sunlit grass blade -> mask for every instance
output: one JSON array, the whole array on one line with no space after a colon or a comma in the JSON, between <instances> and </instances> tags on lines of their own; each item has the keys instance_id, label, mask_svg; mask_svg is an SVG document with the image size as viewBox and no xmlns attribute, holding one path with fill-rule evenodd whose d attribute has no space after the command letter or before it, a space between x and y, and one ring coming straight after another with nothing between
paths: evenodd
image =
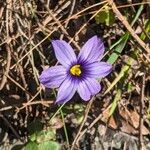
<instances>
[{"instance_id":1,"label":"sunlit grass blade","mask_svg":"<svg viewBox=\"0 0 150 150\"><path fill-rule=\"evenodd\" d=\"M117 106L118 101L121 99L121 93L122 93L121 89L118 89L113 102L112 101L111 107L109 113L109 118L112 114L113 115L114 112Z\"/></svg>"},{"instance_id":2,"label":"sunlit grass blade","mask_svg":"<svg viewBox=\"0 0 150 150\"><path fill-rule=\"evenodd\" d=\"M129 32L126 32L119 40L110 47L110 50L114 49L112 54L110 56L108 60L108 61L110 64L114 64L123 50L127 42L130 37L130 36ZM139 17L141 13L144 8L143 5L141 5L138 10L132 22L131 21L131 26L133 26L135 22L136 22Z\"/></svg>"}]
</instances>

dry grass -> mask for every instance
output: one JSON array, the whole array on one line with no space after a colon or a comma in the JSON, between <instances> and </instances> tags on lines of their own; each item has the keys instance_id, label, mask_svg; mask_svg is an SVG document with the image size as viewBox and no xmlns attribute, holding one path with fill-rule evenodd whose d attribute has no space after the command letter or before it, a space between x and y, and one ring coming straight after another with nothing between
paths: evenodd
<instances>
[{"instance_id":1,"label":"dry grass","mask_svg":"<svg viewBox=\"0 0 150 150\"><path fill-rule=\"evenodd\" d=\"M108 0L97 3L91 0L79 3L75 0L69 1L62 0L58 1L41 1L6 0L6 3L0 2L0 65L0 116L12 130L12 131L16 137L26 142L27 140L14 129L11 122L8 121L8 111L13 121L13 116L19 116L18 119L23 118L22 124L26 128L29 117L34 118L39 117L41 112L43 118L48 115L47 108L51 107L55 107L53 103L55 100L53 94L47 92L40 84L38 79L39 75L44 68L57 64L52 48L50 43L51 39L63 39L67 41L78 51L84 42L91 36L96 34L101 37L103 37L106 47L110 47L122 34L128 30L132 36L129 41L126 48L120 56L115 64L116 68L111 77L103 81L105 92L106 90L108 94L97 96L97 98L106 101L102 109L98 112L93 110L96 106L95 97L88 105L84 104L87 110L78 133L73 139L72 150L74 149L75 144L79 142L84 134L90 129L94 127L100 120L105 124L109 125L109 119L105 122L103 113L109 108L112 101L115 96L118 89L118 83L122 78L118 78L117 82L113 85L113 81L118 77L119 72L132 52L136 49L138 49L137 60L131 65L132 67L127 79L123 82L128 82L133 83L135 90L133 93L139 95L135 98L142 99L142 103L138 102L142 107L136 106L139 116L148 117L144 120L139 120L140 124L136 130L142 131L143 123L145 120L147 129L149 128L148 112L150 115L150 94L149 89L150 79L149 75L150 51L149 47L150 39L150 34L144 28L140 28L148 17L149 2L138 3L134 4L115 4ZM104 25L97 25L94 18L100 11L101 13L108 4L116 16L116 21L113 26L107 27ZM118 105L119 108L123 108L127 111L127 105L136 105L132 98L132 94L123 89L121 99ZM130 12L136 14L136 8L142 4L144 4L144 11L135 26L131 27L130 22L133 16L130 16ZM90 126L83 130L84 125L87 120L89 111L93 112L95 115ZM127 14L129 18L126 20L123 15L122 8L127 8L128 10ZM143 42L139 36L141 32L145 33L146 38ZM141 144L143 140L141 131L139 132L140 136L139 141L140 139ZM106 53L106 57L107 59L112 52L112 50ZM134 64L138 68L134 70ZM124 102L125 98L129 102ZM143 83L140 82L142 77ZM121 32L115 32L119 30Z\"/></svg>"}]
</instances>

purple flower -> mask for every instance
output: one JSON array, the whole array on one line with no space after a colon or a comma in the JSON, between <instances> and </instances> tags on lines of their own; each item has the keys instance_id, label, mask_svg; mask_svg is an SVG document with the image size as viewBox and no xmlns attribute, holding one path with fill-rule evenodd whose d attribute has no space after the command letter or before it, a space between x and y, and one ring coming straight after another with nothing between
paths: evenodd
<instances>
[{"instance_id":1,"label":"purple flower","mask_svg":"<svg viewBox=\"0 0 150 150\"><path fill-rule=\"evenodd\" d=\"M100 62L101 59L104 53L104 46L101 40L96 36L94 36L86 42L84 46L82 48L77 58L72 48L69 44L62 40L56 40L52 41L52 44L54 48L56 57L61 65L51 67L46 70L44 70L40 76L40 81L45 87L50 88L59 88L56 102L59 103L65 103L71 99L75 93L77 91L81 98L86 101L90 100L91 96L92 96L98 93L101 89L101 87L99 83L96 79L97 78L104 77L108 75L111 71L113 66L105 62Z\"/></svg>"}]
</instances>

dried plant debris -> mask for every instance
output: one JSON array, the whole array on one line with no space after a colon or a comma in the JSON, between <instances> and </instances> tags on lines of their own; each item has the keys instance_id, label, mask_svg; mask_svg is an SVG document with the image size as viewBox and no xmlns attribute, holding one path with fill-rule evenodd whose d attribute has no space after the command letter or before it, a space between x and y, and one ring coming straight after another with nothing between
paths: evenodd
<instances>
[{"instance_id":1,"label":"dried plant debris","mask_svg":"<svg viewBox=\"0 0 150 150\"><path fill-rule=\"evenodd\" d=\"M108 150L112 149L127 150L146 150L150 149L150 48L150 17L149 13L150 5L150 1L123 1L119 0L113 1L108 0L104 1L90 0L74 0L70 1L62 0L6 0L0 2L0 105L0 149L4 150L29 149L44 150L48 148L55 150L64 149L71 150ZM65 76L63 79L56 88L49 84L61 80L58 72L64 73L65 70ZM68 74L74 77L69 84L64 82L66 75L69 79ZM44 69L55 68L59 68L53 72L46 71L41 75ZM78 89L73 85L74 81L78 81L78 85L83 84ZM97 64L100 59L102 66L93 66L93 64ZM97 75L90 79L86 77ZM99 72L104 73L101 77ZM55 103L60 101L64 104ZM68 67L64 66L69 62ZM80 77L80 81L75 79ZM62 90L60 96L60 89Z\"/></svg>"}]
</instances>

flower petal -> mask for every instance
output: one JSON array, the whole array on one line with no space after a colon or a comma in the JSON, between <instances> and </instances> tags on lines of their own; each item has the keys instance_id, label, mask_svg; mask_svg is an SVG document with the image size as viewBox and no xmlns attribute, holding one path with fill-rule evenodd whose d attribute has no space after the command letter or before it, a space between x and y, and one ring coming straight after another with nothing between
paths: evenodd
<instances>
[{"instance_id":1,"label":"flower petal","mask_svg":"<svg viewBox=\"0 0 150 150\"><path fill-rule=\"evenodd\" d=\"M54 40L53 42L52 40L52 45L53 45L56 57L61 64L66 67L70 66L71 64L77 61L76 56L73 49L72 48L69 44L62 40Z\"/></svg>"},{"instance_id":2,"label":"flower petal","mask_svg":"<svg viewBox=\"0 0 150 150\"><path fill-rule=\"evenodd\" d=\"M78 86L77 91L81 98L86 101L90 100L90 98L91 94L89 89L84 81L85 80L83 80L79 82Z\"/></svg>"},{"instance_id":3,"label":"flower petal","mask_svg":"<svg viewBox=\"0 0 150 150\"><path fill-rule=\"evenodd\" d=\"M96 79L92 78L87 78L85 81L87 85L88 86L92 96L98 93L99 91L100 93L101 88L100 84Z\"/></svg>"},{"instance_id":4,"label":"flower petal","mask_svg":"<svg viewBox=\"0 0 150 150\"><path fill-rule=\"evenodd\" d=\"M99 61L104 53L104 45L102 41L96 36L93 37L86 42L82 48L79 54L78 59L79 62L85 62L83 61L93 62L97 61L99 58Z\"/></svg>"},{"instance_id":5,"label":"flower petal","mask_svg":"<svg viewBox=\"0 0 150 150\"><path fill-rule=\"evenodd\" d=\"M95 78L100 77L104 77L108 75L112 70L112 65L105 62L95 62L93 63L84 65L85 73L87 77Z\"/></svg>"},{"instance_id":6,"label":"flower petal","mask_svg":"<svg viewBox=\"0 0 150 150\"><path fill-rule=\"evenodd\" d=\"M77 92L78 90L78 92L82 99L86 101L90 100L91 96L92 96L98 93L101 89L101 87L99 83L96 79L91 78L87 78L79 82Z\"/></svg>"},{"instance_id":7,"label":"flower petal","mask_svg":"<svg viewBox=\"0 0 150 150\"><path fill-rule=\"evenodd\" d=\"M77 89L77 81L73 79L68 76L67 77L61 85L58 91L56 103L62 104L67 102L72 98L75 93Z\"/></svg>"},{"instance_id":8,"label":"flower petal","mask_svg":"<svg viewBox=\"0 0 150 150\"><path fill-rule=\"evenodd\" d=\"M51 67L43 71L39 78L40 81L45 87L50 88L56 88L60 86L60 85L65 79L67 75L67 73L66 68L65 68L62 66L55 66Z\"/></svg>"}]
</instances>

